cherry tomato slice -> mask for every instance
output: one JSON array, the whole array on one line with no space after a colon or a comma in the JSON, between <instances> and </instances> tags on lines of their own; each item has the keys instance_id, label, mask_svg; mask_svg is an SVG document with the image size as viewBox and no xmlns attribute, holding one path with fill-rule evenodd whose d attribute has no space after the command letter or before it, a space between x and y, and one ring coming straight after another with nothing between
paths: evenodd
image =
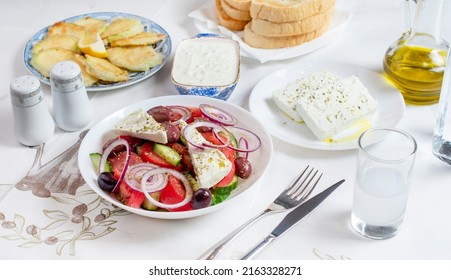
<instances>
[{"instance_id":1,"label":"cherry tomato slice","mask_svg":"<svg viewBox=\"0 0 451 280\"><path fill-rule=\"evenodd\" d=\"M182 201L185 197L186 192L182 182L170 174L168 177L168 183L165 188L161 190L160 198L160 202L167 204L174 204ZM172 212L192 210L190 201L183 206L177 208L171 209L167 209Z\"/></svg>"}]
</instances>

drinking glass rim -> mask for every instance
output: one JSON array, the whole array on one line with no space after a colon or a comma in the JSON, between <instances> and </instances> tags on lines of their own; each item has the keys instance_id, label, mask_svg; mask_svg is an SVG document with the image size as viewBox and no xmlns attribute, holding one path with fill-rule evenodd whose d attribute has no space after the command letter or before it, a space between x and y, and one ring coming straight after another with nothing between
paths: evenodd
<instances>
[{"instance_id":1,"label":"drinking glass rim","mask_svg":"<svg viewBox=\"0 0 451 280\"><path fill-rule=\"evenodd\" d=\"M417 143L415 139L412 135L405 131L400 129L394 128L375 127L369 129L365 131L359 136L358 140L358 144L359 148L367 157L373 159L371 160L377 161L383 163L399 163L405 161L410 157L415 155L417 148ZM411 152L405 156L401 158L397 159L383 159L375 156L366 151L366 147L368 147L372 145L377 143L378 141L369 144L365 147L362 146L362 138L366 135L373 132L377 132L380 131L389 131L398 133L403 135L407 138L410 139L413 144L413 148Z\"/></svg>"}]
</instances>

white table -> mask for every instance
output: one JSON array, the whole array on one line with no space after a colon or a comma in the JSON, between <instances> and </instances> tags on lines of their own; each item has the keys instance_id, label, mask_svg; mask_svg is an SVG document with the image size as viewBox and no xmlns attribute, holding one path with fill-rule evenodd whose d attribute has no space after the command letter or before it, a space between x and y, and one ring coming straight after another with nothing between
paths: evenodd
<instances>
[{"instance_id":1,"label":"white table","mask_svg":"<svg viewBox=\"0 0 451 280\"><path fill-rule=\"evenodd\" d=\"M260 255L259 259L283 260L312 259L451 259L451 223L449 217L451 210L451 167L436 159L431 152L431 141L437 106L408 106L399 127L411 133L418 142L419 146L406 217L401 232L394 238L384 241L372 241L359 236L349 226L355 170L356 151L322 151L306 149L288 144L274 138L274 157L262 184L228 207L214 213L197 218L182 220L160 220L141 217L136 215L116 216L110 227L115 229L96 239L77 240L73 248L68 245L58 250L59 244L52 245L25 243L17 233L4 226L0 227L0 259L194 259L223 236L266 207L298 172L301 167L310 164L325 172L319 187L323 188L344 177L347 181L313 213ZM48 216L44 215L43 209L52 209L61 202L37 198L31 203L20 203L30 199L30 192L21 192L11 188L28 170L34 158L35 150L20 145L14 138L9 83L14 78L28 73L23 64L23 48L29 38L40 29L56 21L76 15L98 11L117 11L139 15L155 21L169 32L175 49L179 41L197 34L192 20L185 15L205 4L205 0L176 1L140 0L119 1L101 0L71 1L37 1L17 0L0 2L0 33L2 37L0 77L0 156L0 188L3 198L0 204L0 211L4 218L0 222L13 221L26 226L32 225L43 226ZM385 0L337 0L337 8L350 11L354 16L342 34L332 42L310 54L288 60L260 63L254 60L242 59L241 78L229 101L248 109L249 94L257 82L274 70L308 59L334 60L353 63L382 73L382 58L387 48L402 32L401 1ZM94 122L127 105L152 97L178 94L170 82L172 57L166 66L156 75L140 83L123 89L89 94L94 111ZM235 259L270 231L283 216L274 215L261 221L229 247L219 258ZM59 130L46 145L43 161L49 160L72 145L78 138L78 133L65 133ZM66 230L80 230L78 224L54 225L53 231L60 233ZM450 27L451 7L447 2L445 24ZM48 104L51 110L51 99L48 86L43 86ZM444 37L451 41L451 29L444 27ZM50 230L42 230L42 235L55 233Z\"/></svg>"}]
</instances>

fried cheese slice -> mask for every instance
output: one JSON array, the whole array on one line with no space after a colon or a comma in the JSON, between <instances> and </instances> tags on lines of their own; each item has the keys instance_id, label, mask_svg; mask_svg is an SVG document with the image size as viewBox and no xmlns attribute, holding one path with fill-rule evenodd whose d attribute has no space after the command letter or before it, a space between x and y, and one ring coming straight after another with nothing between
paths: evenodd
<instances>
[{"instance_id":1,"label":"fried cheese slice","mask_svg":"<svg viewBox=\"0 0 451 280\"><path fill-rule=\"evenodd\" d=\"M139 19L125 18L120 18L112 21L107 27L105 31L101 33L101 38L108 43L119 39L131 37L145 31L144 30L144 26Z\"/></svg>"},{"instance_id":2,"label":"fried cheese slice","mask_svg":"<svg viewBox=\"0 0 451 280\"><path fill-rule=\"evenodd\" d=\"M34 55L44 50L54 48L60 48L69 50L77 53L81 53L77 45L79 40L78 38L70 35L62 34L55 34L55 35L48 37L47 37L41 41L37 42L33 47L32 51L32 55Z\"/></svg>"},{"instance_id":3,"label":"fried cheese slice","mask_svg":"<svg viewBox=\"0 0 451 280\"><path fill-rule=\"evenodd\" d=\"M48 32L46 36L48 37L52 36L56 34L63 34L73 36L79 38L77 39L82 39L87 36L87 32L84 27L81 26L73 23L67 22L58 22L49 27Z\"/></svg>"},{"instance_id":4,"label":"fried cheese slice","mask_svg":"<svg viewBox=\"0 0 451 280\"><path fill-rule=\"evenodd\" d=\"M119 67L127 69L131 71L146 71L151 68L161 64L163 61L164 56L160 53L156 52L151 46L134 46L132 47L115 47L107 49L108 58L111 62L113 64Z\"/></svg>"},{"instance_id":5,"label":"fried cheese slice","mask_svg":"<svg viewBox=\"0 0 451 280\"><path fill-rule=\"evenodd\" d=\"M99 58L89 55L85 55L86 59L85 63L87 72L100 80L106 82L122 82L128 80L128 71L122 69L114 65L106 59Z\"/></svg>"},{"instance_id":6,"label":"fried cheese slice","mask_svg":"<svg viewBox=\"0 0 451 280\"><path fill-rule=\"evenodd\" d=\"M160 41L165 39L166 38L165 34L152 32L143 32L134 36L126 38L120 39L110 42L110 46L113 47L136 46L142 46L155 44Z\"/></svg>"},{"instance_id":7,"label":"fried cheese slice","mask_svg":"<svg viewBox=\"0 0 451 280\"><path fill-rule=\"evenodd\" d=\"M90 74L89 73L86 68L86 59L83 55L77 54L75 54L73 59L71 60L73 61L79 65L81 70L81 75L85 86L91 86L98 82L98 78L97 78Z\"/></svg>"},{"instance_id":8,"label":"fried cheese slice","mask_svg":"<svg viewBox=\"0 0 451 280\"><path fill-rule=\"evenodd\" d=\"M66 60L71 60L74 58L75 52L66 49L60 48L48 48L50 49L43 50L39 52L32 56L30 63L39 73L46 77L49 77L51 68L57 63Z\"/></svg>"},{"instance_id":9,"label":"fried cheese slice","mask_svg":"<svg viewBox=\"0 0 451 280\"><path fill-rule=\"evenodd\" d=\"M99 34L105 31L107 27L107 25L105 21L97 18L93 18L88 16L75 21L74 20L74 24L81 26L90 34L94 34L99 33Z\"/></svg>"}]
</instances>

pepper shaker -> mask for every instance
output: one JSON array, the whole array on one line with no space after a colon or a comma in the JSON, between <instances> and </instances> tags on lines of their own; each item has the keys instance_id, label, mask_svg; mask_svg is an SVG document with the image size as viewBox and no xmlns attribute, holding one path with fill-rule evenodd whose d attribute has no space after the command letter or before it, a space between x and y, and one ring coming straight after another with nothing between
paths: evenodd
<instances>
[{"instance_id":1,"label":"pepper shaker","mask_svg":"<svg viewBox=\"0 0 451 280\"><path fill-rule=\"evenodd\" d=\"M90 123L92 114L86 89L81 76L81 69L75 62L69 61L62 61L53 66L50 72L50 80L51 90L53 97L53 111L56 124L62 129L68 131L76 131L82 129Z\"/></svg>"},{"instance_id":2,"label":"pepper shaker","mask_svg":"<svg viewBox=\"0 0 451 280\"><path fill-rule=\"evenodd\" d=\"M52 117L44 101L44 97L39 80L35 76L24 75L13 80L10 85L11 103L12 103L14 124L14 133L17 140L24 145L29 146L37 146L42 144L53 135L55 127Z\"/></svg>"}]
</instances>

